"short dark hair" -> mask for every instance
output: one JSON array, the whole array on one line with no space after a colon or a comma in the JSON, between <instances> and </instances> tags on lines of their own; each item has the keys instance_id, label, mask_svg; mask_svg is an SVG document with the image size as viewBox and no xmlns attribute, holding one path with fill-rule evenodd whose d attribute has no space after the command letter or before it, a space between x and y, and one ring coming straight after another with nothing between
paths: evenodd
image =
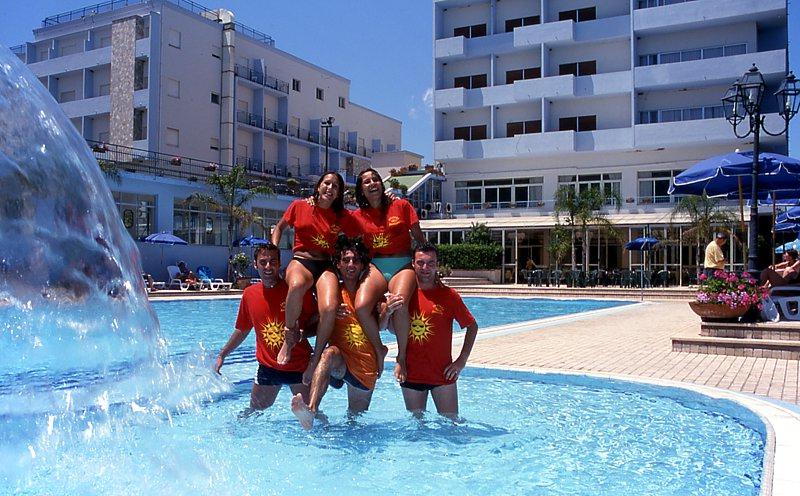
<instances>
[{"instance_id":1,"label":"short dark hair","mask_svg":"<svg viewBox=\"0 0 800 496\"><path fill-rule=\"evenodd\" d=\"M347 251L353 251L359 258L365 266L369 265L371 261L368 249L360 236L350 238L343 234L340 234L337 239L333 258L334 266L341 260L341 256Z\"/></svg>"},{"instance_id":2,"label":"short dark hair","mask_svg":"<svg viewBox=\"0 0 800 496\"><path fill-rule=\"evenodd\" d=\"M369 173L377 177L381 185L381 191L382 195L381 202L381 207L386 208L390 203L390 199L385 195L386 190L385 185L379 173L375 170L371 168L367 168L360 172L356 178L355 195L357 205L361 208L369 208L370 204L363 191L363 178L364 174Z\"/></svg>"},{"instance_id":3,"label":"short dark hair","mask_svg":"<svg viewBox=\"0 0 800 496\"><path fill-rule=\"evenodd\" d=\"M792 259L796 261L798 258L798 251L793 249L789 249L791 250L787 250L786 252Z\"/></svg>"},{"instance_id":4,"label":"short dark hair","mask_svg":"<svg viewBox=\"0 0 800 496\"><path fill-rule=\"evenodd\" d=\"M278 258L280 258L280 251L279 247L274 244L270 242L259 244L255 247L253 254L253 259L256 260L262 252L267 251L274 251L278 253Z\"/></svg>"},{"instance_id":5,"label":"short dark hair","mask_svg":"<svg viewBox=\"0 0 800 496\"><path fill-rule=\"evenodd\" d=\"M319 205L319 188L326 176L334 175L339 185L339 191L331 206L332 210L337 213L341 212L344 208L344 197L345 183L343 177L338 172L332 171L327 171L322 174L317 181L314 188L313 195L312 195L316 204Z\"/></svg>"},{"instance_id":6,"label":"short dark hair","mask_svg":"<svg viewBox=\"0 0 800 496\"><path fill-rule=\"evenodd\" d=\"M426 253L433 253L436 257L438 263L439 258L439 251L435 244L429 242L425 242L415 247L413 254L415 256L417 252Z\"/></svg>"}]
</instances>

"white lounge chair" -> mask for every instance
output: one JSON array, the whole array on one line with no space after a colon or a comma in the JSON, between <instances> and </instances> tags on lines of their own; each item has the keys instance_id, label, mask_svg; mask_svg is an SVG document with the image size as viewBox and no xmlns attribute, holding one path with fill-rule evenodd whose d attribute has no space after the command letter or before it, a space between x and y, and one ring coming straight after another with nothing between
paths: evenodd
<instances>
[{"instance_id":1,"label":"white lounge chair","mask_svg":"<svg viewBox=\"0 0 800 496\"><path fill-rule=\"evenodd\" d=\"M781 316L781 320L800 321L800 284L796 285L777 286L770 289L770 297L777 307Z\"/></svg>"},{"instance_id":2,"label":"white lounge chair","mask_svg":"<svg viewBox=\"0 0 800 496\"><path fill-rule=\"evenodd\" d=\"M180 270L177 266L173 265L169 265L167 268L169 276L169 282L167 286L168 289L178 289L182 291L187 291L189 288L189 283L186 283L179 278Z\"/></svg>"}]
</instances>

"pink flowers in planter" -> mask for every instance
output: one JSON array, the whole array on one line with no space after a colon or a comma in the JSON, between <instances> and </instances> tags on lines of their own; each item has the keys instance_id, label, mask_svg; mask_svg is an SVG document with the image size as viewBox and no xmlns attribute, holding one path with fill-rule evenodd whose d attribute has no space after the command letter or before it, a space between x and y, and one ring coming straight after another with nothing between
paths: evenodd
<instances>
[{"instance_id":1,"label":"pink flowers in planter","mask_svg":"<svg viewBox=\"0 0 800 496\"><path fill-rule=\"evenodd\" d=\"M697 301L701 303L713 303L727 306L731 308L748 307L755 304L761 310L761 300L767 295L767 290L759 286L757 281L751 278L746 271L739 276L734 273L728 273L722 270L717 270L712 277L707 277L704 273L700 277L700 287L696 296Z\"/></svg>"}]
</instances>

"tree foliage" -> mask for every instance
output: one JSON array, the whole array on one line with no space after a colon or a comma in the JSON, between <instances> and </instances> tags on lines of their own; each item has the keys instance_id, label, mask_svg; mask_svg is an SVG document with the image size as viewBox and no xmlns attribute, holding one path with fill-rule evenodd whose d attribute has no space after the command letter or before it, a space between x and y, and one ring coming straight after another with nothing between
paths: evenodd
<instances>
[{"instance_id":1,"label":"tree foliage","mask_svg":"<svg viewBox=\"0 0 800 496\"><path fill-rule=\"evenodd\" d=\"M605 192L598 188L589 188L578 192L574 185L560 185L556 192L554 212L556 223L560 225L563 217L564 225L569 229L570 235L571 257L571 269L576 270L576 246L577 231L582 233L582 246L584 258L584 269L588 270L589 261L588 234L589 227L595 227L615 238L619 238L619 233L608 218L608 213L604 210L611 199L616 211L620 211L621 197L617 192Z\"/></svg>"},{"instance_id":2,"label":"tree foliage","mask_svg":"<svg viewBox=\"0 0 800 496\"><path fill-rule=\"evenodd\" d=\"M715 226L731 226L735 221L735 214L731 211L720 208L718 199L707 197L704 193L702 196L691 195L682 197L673 208L671 216L671 223L678 217L686 217L692 227L683 231L682 237L692 239L695 243L698 259L697 261L698 273L700 272L704 259L703 243L712 238Z\"/></svg>"},{"instance_id":3,"label":"tree foliage","mask_svg":"<svg viewBox=\"0 0 800 496\"><path fill-rule=\"evenodd\" d=\"M558 223L550 231L549 244L548 242L547 250L550 255L551 259L555 261L555 269L559 268L563 259L570 251L572 245L571 240L570 230Z\"/></svg>"},{"instance_id":4,"label":"tree foliage","mask_svg":"<svg viewBox=\"0 0 800 496\"><path fill-rule=\"evenodd\" d=\"M496 243L492 241L490 229L488 227L485 223L472 223L471 226L470 231L465 234L465 243L479 245L496 245Z\"/></svg>"},{"instance_id":5,"label":"tree foliage","mask_svg":"<svg viewBox=\"0 0 800 496\"><path fill-rule=\"evenodd\" d=\"M443 244L438 246L439 251L442 264L454 269L471 270L483 270L498 269L500 265L502 247L496 244L481 244L461 243L459 244Z\"/></svg>"}]
</instances>

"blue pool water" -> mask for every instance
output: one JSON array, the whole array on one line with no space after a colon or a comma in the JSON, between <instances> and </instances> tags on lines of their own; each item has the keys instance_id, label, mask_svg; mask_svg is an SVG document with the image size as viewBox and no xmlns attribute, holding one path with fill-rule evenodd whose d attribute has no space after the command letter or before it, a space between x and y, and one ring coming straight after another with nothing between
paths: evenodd
<instances>
[{"instance_id":1,"label":"blue pool water","mask_svg":"<svg viewBox=\"0 0 800 496\"><path fill-rule=\"evenodd\" d=\"M222 369L227 386L198 401L177 402L171 409L140 402L125 402L92 408L68 419L51 414L20 416L0 415L0 494L319 494L480 494L604 495L625 494L672 495L756 495L760 489L764 445L763 424L751 413L734 405L675 390L586 378L467 369L459 383L461 421L454 423L429 413L420 421L404 411L400 388L386 372L379 381L370 411L358 417L347 417L345 392L331 389L321 405L328 418L309 432L303 431L290 411L288 389L281 392L273 409L244 417L255 367L252 334ZM205 300L155 303L171 359L178 363L202 353L214 354L229 336L238 300ZM517 321L550 315L552 300L469 299L467 303L482 322L487 310ZM566 305L575 311L609 304L583 301ZM8 433L41 432L33 440Z\"/></svg>"}]
</instances>

